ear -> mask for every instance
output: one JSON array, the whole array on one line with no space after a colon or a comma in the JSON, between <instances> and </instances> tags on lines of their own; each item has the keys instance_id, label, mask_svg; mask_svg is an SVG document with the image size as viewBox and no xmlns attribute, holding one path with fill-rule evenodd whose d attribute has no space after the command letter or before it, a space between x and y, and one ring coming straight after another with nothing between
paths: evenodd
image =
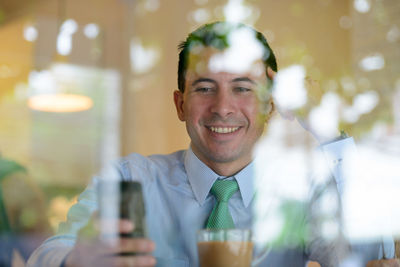
<instances>
[{"instance_id":1,"label":"ear","mask_svg":"<svg viewBox=\"0 0 400 267\"><path fill-rule=\"evenodd\" d=\"M268 78L272 80L273 81L276 74L276 72L274 72L269 66L267 69L267 74Z\"/></svg>"},{"instance_id":2,"label":"ear","mask_svg":"<svg viewBox=\"0 0 400 267\"><path fill-rule=\"evenodd\" d=\"M265 111L266 112L265 121L267 124L268 122L273 115L273 114L275 111L275 106L274 102L271 98L268 104L267 103L267 107Z\"/></svg>"},{"instance_id":3,"label":"ear","mask_svg":"<svg viewBox=\"0 0 400 267\"><path fill-rule=\"evenodd\" d=\"M183 105L184 101L184 97L182 92L178 90L175 90L173 96L175 105L177 112L178 117L181 121L185 121L184 110Z\"/></svg>"},{"instance_id":4,"label":"ear","mask_svg":"<svg viewBox=\"0 0 400 267\"><path fill-rule=\"evenodd\" d=\"M269 112L268 114L268 118L270 118L273 114L275 111L275 105L273 99L271 99L270 104L271 107Z\"/></svg>"}]
</instances>

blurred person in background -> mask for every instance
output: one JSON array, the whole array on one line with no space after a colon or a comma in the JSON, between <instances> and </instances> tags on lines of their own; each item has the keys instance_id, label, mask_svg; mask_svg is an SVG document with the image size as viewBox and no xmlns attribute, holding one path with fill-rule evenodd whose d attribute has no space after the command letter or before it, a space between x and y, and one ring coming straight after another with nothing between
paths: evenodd
<instances>
[{"instance_id":1,"label":"blurred person in background","mask_svg":"<svg viewBox=\"0 0 400 267\"><path fill-rule=\"evenodd\" d=\"M0 258L0 266L7 266L18 261L23 265L35 248L47 238L52 233L47 218L46 213L44 197L38 186L30 179L29 174L24 167L14 161L4 158L0 156L0 237L0 245L1 249Z\"/></svg>"}]
</instances>

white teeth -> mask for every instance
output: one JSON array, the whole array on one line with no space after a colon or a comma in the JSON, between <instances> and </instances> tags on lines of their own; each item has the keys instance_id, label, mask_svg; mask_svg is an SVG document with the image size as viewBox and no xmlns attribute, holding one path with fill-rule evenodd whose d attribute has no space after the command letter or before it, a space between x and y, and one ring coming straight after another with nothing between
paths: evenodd
<instances>
[{"instance_id":1,"label":"white teeth","mask_svg":"<svg viewBox=\"0 0 400 267\"><path fill-rule=\"evenodd\" d=\"M234 132L240 128L238 127L210 127L211 131L218 133L229 133Z\"/></svg>"}]
</instances>

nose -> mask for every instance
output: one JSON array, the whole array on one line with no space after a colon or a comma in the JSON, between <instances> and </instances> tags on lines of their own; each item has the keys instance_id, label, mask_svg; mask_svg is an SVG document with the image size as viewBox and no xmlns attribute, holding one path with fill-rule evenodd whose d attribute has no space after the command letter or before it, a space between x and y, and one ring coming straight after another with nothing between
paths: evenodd
<instances>
[{"instance_id":1,"label":"nose","mask_svg":"<svg viewBox=\"0 0 400 267\"><path fill-rule=\"evenodd\" d=\"M234 113L235 108L234 103L234 99L232 95L228 92L227 91L219 90L215 96L214 100L211 107L211 112L220 116L220 117L224 118Z\"/></svg>"}]
</instances>

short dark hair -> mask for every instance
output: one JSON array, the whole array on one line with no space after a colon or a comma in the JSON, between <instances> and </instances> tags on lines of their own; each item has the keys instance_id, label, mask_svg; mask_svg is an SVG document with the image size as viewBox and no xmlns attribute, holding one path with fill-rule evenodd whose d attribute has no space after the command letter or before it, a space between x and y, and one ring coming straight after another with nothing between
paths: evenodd
<instances>
[{"instance_id":1,"label":"short dark hair","mask_svg":"<svg viewBox=\"0 0 400 267\"><path fill-rule=\"evenodd\" d=\"M185 78L188 65L190 51L195 47L199 45L206 47L213 47L222 50L229 47L230 45L228 41L229 35L231 33L238 29L243 28L247 29L254 33L256 38L262 45L264 49L262 58L266 69L266 71L269 66L273 71L277 72L277 65L275 56L266 39L263 34L251 27L241 23L235 23L222 21L204 25L189 34L185 41L184 41L178 46L179 50L178 75L178 87L181 92L184 92L185 88Z\"/></svg>"}]
</instances>

